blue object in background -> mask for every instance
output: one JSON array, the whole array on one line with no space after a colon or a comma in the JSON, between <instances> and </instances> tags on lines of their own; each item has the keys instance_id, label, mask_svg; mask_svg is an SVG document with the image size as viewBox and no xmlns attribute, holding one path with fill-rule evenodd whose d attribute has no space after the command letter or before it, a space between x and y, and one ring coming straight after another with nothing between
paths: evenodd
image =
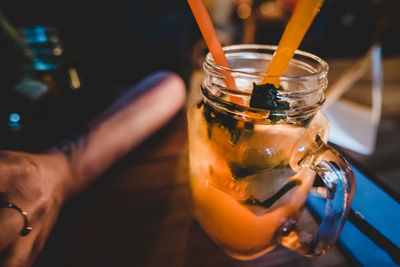
<instances>
[{"instance_id":1,"label":"blue object in background","mask_svg":"<svg viewBox=\"0 0 400 267\"><path fill-rule=\"evenodd\" d=\"M33 69L37 71L43 71L54 70L59 69L62 62L63 48L57 29L48 26L38 25L34 25L32 26L26 26L21 29L22 34L29 46L29 47L33 54Z\"/></svg>"},{"instance_id":2,"label":"blue object in background","mask_svg":"<svg viewBox=\"0 0 400 267\"><path fill-rule=\"evenodd\" d=\"M339 243L359 266L400 266L400 206L399 202L374 183L363 173L353 165L351 165L356 181L356 189L349 217L344 226L341 234L338 240ZM324 211L325 201L319 197L314 195L310 195L307 201L308 206L314 214L321 217Z\"/></svg>"}]
</instances>

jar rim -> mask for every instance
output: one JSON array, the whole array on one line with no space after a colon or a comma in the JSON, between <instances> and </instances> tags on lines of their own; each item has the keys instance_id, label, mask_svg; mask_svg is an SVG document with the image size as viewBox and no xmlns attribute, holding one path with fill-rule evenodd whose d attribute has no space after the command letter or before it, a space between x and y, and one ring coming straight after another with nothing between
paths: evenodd
<instances>
[{"instance_id":1,"label":"jar rim","mask_svg":"<svg viewBox=\"0 0 400 267\"><path fill-rule=\"evenodd\" d=\"M293 68L288 71L292 75L276 76L269 76L267 77L278 78L282 84L283 89L279 91L279 101L289 102L290 106L290 110L267 110L249 106L252 94L251 82L240 83L240 80L244 81L246 80L253 81L253 86L257 81L261 81L266 77L265 70L278 46L273 45L243 44L226 46L223 48L228 60L230 60L232 68L226 68L215 63L210 52L207 54L203 66L206 73L206 76L202 84L202 93L206 100L216 108L225 112L231 112L244 119L252 119L256 116L264 119L270 117L271 114L286 114L288 120L286 121L308 118L321 108L325 100L323 92L327 87L327 75L329 67L327 63L319 57L311 53L299 50L296 50L293 58L290 63ZM229 72L239 84L238 88L228 88L226 84L226 77L223 72ZM244 63L243 59L249 62L256 62L255 65ZM240 99L239 102L232 101L232 99ZM234 64L238 64L236 70Z\"/></svg>"},{"instance_id":2,"label":"jar rim","mask_svg":"<svg viewBox=\"0 0 400 267\"><path fill-rule=\"evenodd\" d=\"M215 63L213 58L210 52L208 52L205 58L205 67L211 68L217 70L217 71L222 70L229 71L227 72L242 74L257 77L265 77L278 78L282 81L304 80L308 79L317 78L320 76L328 75L327 74L329 70L329 66L327 62L321 58L311 53L301 50L296 49L294 55L295 56L302 56L312 60L319 65L318 71L304 75L285 75L279 76L271 75L267 75L264 73L253 73L222 66ZM277 45L257 44L236 44L234 45L224 46L223 49L226 55L228 55L232 52L243 50L254 50L258 51L262 54L262 50L270 50L275 51L278 47Z\"/></svg>"}]
</instances>

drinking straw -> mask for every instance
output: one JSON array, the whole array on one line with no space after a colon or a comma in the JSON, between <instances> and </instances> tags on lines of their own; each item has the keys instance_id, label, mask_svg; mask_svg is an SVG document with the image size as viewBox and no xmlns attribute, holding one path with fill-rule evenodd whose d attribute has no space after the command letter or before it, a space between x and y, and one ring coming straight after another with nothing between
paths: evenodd
<instances>
[{"instance_id":1,"label":"drinking straw","mask_svg":"<svg viewBox=\"0 0 400 267\"><path fill-rule=\"evenodd\" d=\"M314 18L319 11L324 0L299 0L288 23L270 64L267 69L265 78L264 78L262 83L271 83L278 87L279 85L279 79L278 77L283 75L289 63L293 56L295 51L299 46L304 36L311 24Z\"/></svg>"},{"instance_id":2,"label":"drinking straw","mask_svg":"<svg viewBox=\"0 0 400 267\"><path fill-rule=\"evenodd\" d=\"M213 58L215 63L219 65L224 67L229 68L229 64L226 58L220 42L217 35L212 23L211 19L205 6L202 0L187 0L199 27L208 48ZM221 70L221 73L225 76L226 80L226 87L232 89L236 89L235 81L231 75L228 71Z\"/></svg>"}]
</instances>

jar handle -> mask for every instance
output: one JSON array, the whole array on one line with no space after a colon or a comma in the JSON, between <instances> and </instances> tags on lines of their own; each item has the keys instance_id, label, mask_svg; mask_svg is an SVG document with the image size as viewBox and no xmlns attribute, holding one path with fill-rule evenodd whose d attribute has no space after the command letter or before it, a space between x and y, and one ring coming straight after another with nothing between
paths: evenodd
<instances>
[{"instance_id":1,"label":"jar handle","mask_svg":"<svg viewBox=\"0 0 400 267\"><path fill-rule=\"evenodd\" d=\"M317 152L305 158L300 162L300 166L311 168L322 180L326 190L324 196L326 199L325 208L317 234L313 237L303 241L299 236L298 240L301 245L295 247L287 246L306 256L315 256L323 254L329 250L335 243L340 233L349 212L355 189L355 183L354 176L346 160L337 152L325 143L324 143L318 135L315 141L319 147ZM307 233L306 236L311 236L311 233Z\"/></svg>"}]
</instances>

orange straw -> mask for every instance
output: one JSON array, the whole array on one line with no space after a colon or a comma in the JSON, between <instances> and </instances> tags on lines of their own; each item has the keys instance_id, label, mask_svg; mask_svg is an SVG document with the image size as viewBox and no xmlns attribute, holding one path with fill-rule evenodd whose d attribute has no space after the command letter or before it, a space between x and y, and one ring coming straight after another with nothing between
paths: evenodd
<instances>
[{"instance_id":1,"label":"orange straw","mask_svg":"<svg viewBox=\"0 0 400 267\"><path fill-rule=\"evenodd\" d=\"M279 78L276 77L283 75L290 61L294 55L295 51L299 46L304 36L311 24L314 18L319 11L322 4L323 0L299 0L289 21L286 27L277 49L266 72L266 76L262 83L271 83L278 87L279 85Z\"/></svg>"},{"instance_id":2,"label":"orange straw","mask_svg":"<svg viewBox=\"0 0 400 267\"><path fill-rule=\"evenodd\" d=\"M202 0L187 0L193 13L202 34L208 48L213 58L215 63L219 65L224 67L229 68L229 64L226 58L220 42L217 35L212 23L211 19L204 4ZM236 89L235 81L228 71L221 71L226 78L226 87L232 89Z\"/></svg>"}]
</instances>

